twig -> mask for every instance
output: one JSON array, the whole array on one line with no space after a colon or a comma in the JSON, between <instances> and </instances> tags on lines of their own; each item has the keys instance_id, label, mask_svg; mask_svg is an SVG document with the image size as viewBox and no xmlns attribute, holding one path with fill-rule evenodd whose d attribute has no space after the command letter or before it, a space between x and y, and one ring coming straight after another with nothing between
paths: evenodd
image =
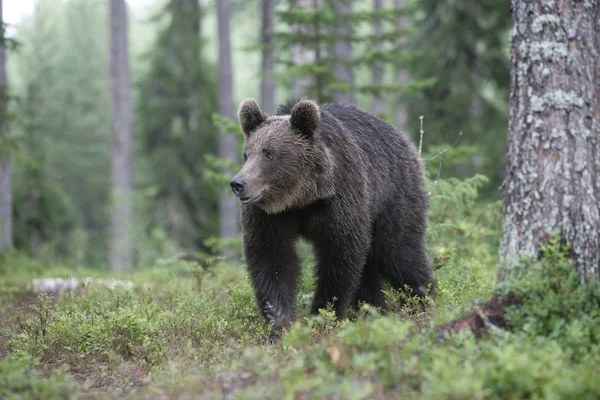
<instances>
[{"instance_id":1,"label":"twig","mask_svg":"<svg viewBox=\"0 0 600 400\"><path fill-rule=\"evenodd\" d=\"M439 157L439 165L436 178L433 185L432 189L428 192L428 196L431 196L436 187L440 177L441 173L442 166L443 160L443 155L451 149L457 146L458 143L462 135L462 131L459 131L459 133L455 141L450 148L447 149L443 151L442 152L438 146L438 153L433 157L426 159L422 159L423 161L427 161L434 160ZM422 116L421 118L421 125L422 123ZM423 133L422 129L421 130Z\"/></svg>"},{"instance_id":2,"label":"twig","mask_svg":"<svg viewBox=\"0 0 600 400\"><path fill-rule=\"evenodd\" d=\"M439 161L439 165L436 178L432 187L431 191L429 191L428 196L432 196L431 195L435 189L439 180L441 173L443 158L440 154ZM438 150L439 152L439 148L438 146Z\"/></svg>"},{"instance_id":3,"label":"twig","mask_svg":"<svg viewBox=\"0 0 600 400\"><path fill-rule=\"evenodd\" d=\"M458 143L462 135L462 131L459 131L459 133L455 141L450 148L447 149L443 151L439 151L439 147L438 149L438 153L435 156L428 158L423 159L423 161L430 161L442 156L451 149L457 146Z\"/></svg>"},{"instance_id":4,"label":"twig","mask_svg":"<svg viewBox=\"0 0 600 400\"><path fill-rule=\"evenodd\" d=\"M430 158L422 158L422 162L434 160L439 158L439 165L437 175L432 188L428 193L428 196L431 196L438 183L441 174L443 155L451 149L456 147L462 135L462 131L458 131L460 132L451 147L443 151L442 152L438 146L438 153L434 156ZM420 122L420 136L418 152L420 158L421 157L424 133L425 133L423 126L424 116L419 116Z\"/></svg>"},{"instance_id":5,"label":"twig","mask_svg":"<svg viewBox=\"0 0 600 400\"><path fill-rule=\"evenodd\" d=\"M421 116L419 117L420 121L420 135L419 148L418 152L419 156L421 156L422 150L422 146L424 133L423 124L424 116Z\"/></svg>"}]
</instances>

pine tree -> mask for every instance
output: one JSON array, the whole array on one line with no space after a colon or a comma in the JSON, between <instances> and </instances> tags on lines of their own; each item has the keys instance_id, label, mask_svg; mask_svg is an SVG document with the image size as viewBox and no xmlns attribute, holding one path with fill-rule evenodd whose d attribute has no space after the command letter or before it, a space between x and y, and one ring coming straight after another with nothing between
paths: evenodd
<instances>
[{"instance_id":1,"label":"pine tree","mask_svg":"<svg viewBox=\"0 0 600 400\"><path fill-rule=\"evenodd\" d=\"M510 91L510 116L507 165L504 193L504 219L501 249L501 279L509 276L521 256L537 257L540 252L540 245L549 241L555 235L560 235L560 240L570 246L570 254L582 282L600 282L600 83L598 79L600 38L600 5L596 3L530 0L512 0L513 16L512 69Z\"/></svg>"},{"instance_id":2,"label":"pine tree","mask_svg":"<svg viewBox=\"0 0 600 400\"><path fill-rule=\"evenodd\" d=\"M219 114L232 121L236 121L236 114L233 99L233 81L232 70L230 30L231 8L231 0L217 0L218 37L219 42L218 93ZM219 206L219 214L220 234L221 238L229 239L237 236L239 232L237 205L229 189L224 187L221 191ZM236 162L240 156L236 138L232 133L222 132L219 138L219 156L223 159L232 162ZM228 254L232 252L224 249L223 254Z\"/></svg>"},{"instance_id":3,"label":"pine tree","mask_svg":"<svg viewBox=\"0 0 600 400\"><path fill-rule=\"evenodd\" d=\"M8 146L6 146L4 138L8 138L8 114L7 110L8 102L8 98L6 68L6 56L2 0L0 0L0 252L6 251L12 247L13 240L12 235L12 172L11 165L8 153Z\"/></svg>"},{"instance_id":4,"label":"pine tree","mask_svg":"<svg viewBox=\"0 0 600 400\"><path fill-rule=\"evenodd\" d=\"M216 128L212 123L212 115L216 110L217 99L213 67L203 54L204 42L200 34L203 11L196 0L170 0L161 11L156 23L169 20L158 36L156 43L149 54L150 68L140 85L140 98L144 100L138 102L137 114L144 152L149 158L153 173L151 183L156 189L152 198L154 214L151 223L163 227L171 238L183 248L192 250L204 248L204 239L218 235L217 214L218 191L205 176L206 163L205 155L217 153L217 141Z\"/></svg>"},{"instance_id":5,"label":"pine tree","mask_svg":"<svg viewBox=\"0 0 600 400\"><path fill-rule=\"evenodd\" d=\"M396 127L410 136L412 132L407 129L407 119L408 115L407 110L408 107L406 99L407 96L396 96L396 101L393 103L395 107L394 113L394 122ZM410 80L407 67L407 62L399 63L394 66L394 83L401 85L407 85ZM407 24L407 19L406 15L398 15L396 18L395 26L398 31L404 31ZM397 40L397 49L398 55L406 51L406 37L403 36ZM394 8L401 10L407 9L406 4L406 0L394 0Z\"/></svg>"},{"instance_id":6,"label":"pine tree","mask_svg":"<svg viewBox=\"0 0 600 400\"><path fill-rule=\"evenodd\" d=\"M372 71L372 84L375 86L381 86L384 82L384 69L381 62L375 62ZM377 93L373 99L372 110L375 115L384 114L386 110L385 98ZM373 27L374 35L380 35L383 29L383 25L380 18L376 18ZM373 5L373 10L376 12L380 11L383 7L383 0L374 0ZM381 43L375 43L375 49L379 51L381 50Z\"/></svg>"},{"instance_id":7,"label":"pine tree","mask_svg":"<svg viewBox=\"0 0 600 400\"><path fill-rule=\"evenodd\" d=\"M133 265L132 238L133 231L132 227L133 207L132 184L132 114L128 32L127 7L125 0L110 0L110 36L111 40L110 55L110 74L111 82L113 139L111 156L111 222L109 256L109 270L116 272Z\"/></svg>"},{"instance_id":8,"label":"pine tree","mask_svg":"<svg viewBox=\"0 0 600 400\"><path fill-rule=\"evenodd\" d=\"M278 62L284 66L284 70L279 76L282 82L291 85L299 81L306 81L304 93L293 93L298 97L309 97L321 102L341 101L354 104L354 95L359 94L371 99L389 94L397 96L401 93L419 93L420 89L430 84L432 79L423 79L401 84L383 81L383 70L403 64L410 58L411 54L398 55L398 41L406 32L396 29L395 25L397 16L406 13L406 9L393 7L373 9L358 8L359 2L348 0L312 0L312 4L306 0L296 0L302 7L295 6L296 2L291 2L289 9L277 11L277 17L282 25L292 27L288 30L281 29L276 32L276 42L280 49L295 48L294 54L303 54L303 57L280 58ZM381 81L366 84L356 81L351 75L356 75L357 71L372 71L373 64L382 69ZM367 29L377 24L377 30Z\"/></svg>"},{"instance_id":9,"label":"pine tree","mask_svg":"<svg viewBox=\"0 0 600 400\"><path fill-rule=\"evenodd\" d=\"M354 37L354 32L352 20L345 18L352 13L353 1L349 0L336 0L331 5L333 10L339 16L339 20L333 23L333 33L337 38L332 45L333 71L336 79L351 89L355 83L355 78L354 69L352 65L353 57L353 44L351 39ZM353 90L345 90L343 88L333 91L334 101L338 103L355 104L355 96Z\"/></svg>"},{"instance_id":10,"label":"pine tree","mask_svg":"<svg viewBox=\"0 0 600 400\"><path fill-rule=\"evenodd\" d=\"M275 83L273 77L275 65L273 42L273 36L275 5L275 0L262 0L261 4L262 14L261 35L262 55L261 78L261 107L269 113L275 111Z\"/></svg>"}]
</instances>

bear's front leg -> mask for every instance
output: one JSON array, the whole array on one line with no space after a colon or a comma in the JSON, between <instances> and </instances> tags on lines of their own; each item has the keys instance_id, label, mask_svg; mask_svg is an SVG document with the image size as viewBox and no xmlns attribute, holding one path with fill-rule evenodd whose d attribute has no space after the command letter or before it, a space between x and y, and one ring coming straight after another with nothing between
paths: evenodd
<instances>
[{"instance_id":1,"label":"bear's front leg","mask_svg":"<svg viewBox=\"0 0 600 400\"><path fill-rule=\"evenodd\" d=\"M272 328L271 340L276 340L282 330L290 328L294 315L298 280L300 271L298 258L295 250L296 230L294 222L289 215L269 215L254 206L252 209L242 209L242 215L244 250L245 258L258 306Z\"/></svg>"}]
</instances>

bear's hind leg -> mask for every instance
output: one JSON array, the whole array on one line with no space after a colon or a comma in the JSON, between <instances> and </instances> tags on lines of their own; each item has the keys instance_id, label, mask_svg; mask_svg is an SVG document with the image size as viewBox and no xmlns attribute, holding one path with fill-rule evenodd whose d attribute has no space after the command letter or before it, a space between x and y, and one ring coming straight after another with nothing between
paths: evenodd
<instances>
[{"instance_id":1,"label":"bear's hind leg","mask_svg":"<svg viewBox=\"0 0 600 400\"><path fill-rule=\"evenodd\" d=\"M420 296L433 295L435 290L435 282L433 276L433 270L427 256L425 246L422 240L403 238L396 248L394 262L390 265L388 277L390 282L395 289L404 289L405 285L409 287L414 295Z\"/></svg>"},{"instance_id":2,"label":"bear's hind leg","mask_svg":"<svg viewBox=\"0 0 600 400\"><path fill-rule=\"evenodd\" d=\"M355 298L355 308L358 309L362 303L367 303L376 307L383 308L385 304L385 300L383 292L383 280L378 271L376 260L372 255L369 255L367 262L363 270L360 283Z\"/></svg>"},{"instance_id":3,"label":"bear's hind leg","mask_svg":"<svg viewBox=\"0 0 600 400\"><path fill-rule=\"evenodd\" d=\"M382 275L396 290L403 290L407 285L414 295L421 296L433 294L435 287L432 267L428 259L424 239L424 228L405 226L393 219L381 219L377 225L374 246L377 246L378 264Z\"/></svg>"}]
</instances>

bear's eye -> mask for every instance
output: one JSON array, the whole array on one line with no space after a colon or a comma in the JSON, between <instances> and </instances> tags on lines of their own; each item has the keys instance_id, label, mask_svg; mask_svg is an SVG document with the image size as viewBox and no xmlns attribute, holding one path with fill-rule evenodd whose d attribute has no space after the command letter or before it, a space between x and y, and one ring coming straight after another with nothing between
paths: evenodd
<instances>
[{"instance_id":1,"label":"bear's eye","mask_svg":"<svg viewBox=\"0 0 600 400\"><path fill-rule=\"evenodd\" d=\"M271 152L267 151L264 152L264 157L268 159L268 160L272 160L273 158L273 154Z\"/></svg>"},{"instance_id":2,"label":"bear's eye","mask_svg":"<svg viewBox=\"0 0 600 400\"><path fill-rule=\"evenodd\" d=\"M243 161L246 162L247 160L247 155L244 151L243 156Z\"/></svg>"}]
</instances>

